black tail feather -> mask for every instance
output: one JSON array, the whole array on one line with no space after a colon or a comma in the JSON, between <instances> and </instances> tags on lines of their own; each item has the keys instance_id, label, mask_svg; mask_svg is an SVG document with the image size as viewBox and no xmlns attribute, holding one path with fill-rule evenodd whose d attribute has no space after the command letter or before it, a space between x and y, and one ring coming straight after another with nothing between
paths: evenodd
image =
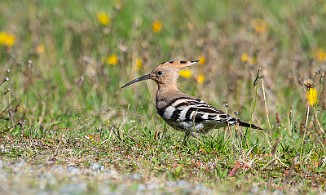
<instances>
[{"instance_id":1,"label":"black tail feather","mask_svg":"<svg viewBox=\"0 0 326 195\"><path fill-rule=\"evenodd\" d=\"M238 121L239 126L247 127L250 128L259 130L263 130L263 129L255 125L241 121Z\"/></svg>"}]
</instances>

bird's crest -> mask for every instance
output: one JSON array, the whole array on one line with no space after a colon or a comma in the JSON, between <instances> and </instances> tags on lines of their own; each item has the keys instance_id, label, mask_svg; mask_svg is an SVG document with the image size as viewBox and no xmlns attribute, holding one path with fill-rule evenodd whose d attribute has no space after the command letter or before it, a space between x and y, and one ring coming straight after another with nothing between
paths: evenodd
<instances>
[{"instance_id":1,"label":"bird's crest","mask_svg":"<svg viewBox=\"0 0 326 195\"><path fill-rule=\"evenodd\" d=\"M176 68L180 69L190 66L199 62L199 60L197 60L185 61L187 60L177 61L178 60L174 61L163 62L157 66L163 66Z\"/></svg>"}]
</instances>

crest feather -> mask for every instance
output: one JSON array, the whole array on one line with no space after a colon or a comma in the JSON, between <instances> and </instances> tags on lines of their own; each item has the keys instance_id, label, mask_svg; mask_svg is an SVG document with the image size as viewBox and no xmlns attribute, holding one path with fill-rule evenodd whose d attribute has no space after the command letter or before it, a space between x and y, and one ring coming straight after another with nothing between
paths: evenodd
<instances>
[{"instance_id":1,"label":"crest feather","mask_svg":"<svg viewBox=\"0 0 326 195\"><path fill-rule=\"evenodd\" d=\"M162 65L172 67L174 67L180 69L190 66L199 62L199 60L195 60L187 61L186 60L178 61L177 60L175 61L164 62L159 65Z\"/></svg>"}]
</instances>

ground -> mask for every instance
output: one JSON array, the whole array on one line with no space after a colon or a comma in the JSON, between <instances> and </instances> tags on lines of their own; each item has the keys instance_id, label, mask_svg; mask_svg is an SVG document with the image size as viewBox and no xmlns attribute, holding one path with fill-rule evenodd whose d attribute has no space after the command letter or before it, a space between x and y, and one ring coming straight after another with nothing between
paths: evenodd
<instances>
[{"instance_id":1,"label":"ground","mask_svg":"<svg viewBox=\"0 0 326 195\"><path fill-rule=\"evenodd\" d=\"M0 8L0 63L2 67L0 77L0 184L0 193L86 194L165 193L191 194L232 193L294 193L325 193L326 156L325 152L326 102L325 75L326 67L326 24L326 3L322 1L297 0L284 2L262 0L226 1L155 1L143 0L87 1L25 0L20 2L5 0ZM182 72L179 81L180 90L190 95L195 96L232 115L261 126L263 131L234 127L215 130L205 135L189 139L186 145L182 145L184 134L169 127L155 112L155 83L150 81L141 82L121 90L125 83L148 72L159 63L172 60L191 60L200 59L198 64Z\"/></svg>"}]
</instances>

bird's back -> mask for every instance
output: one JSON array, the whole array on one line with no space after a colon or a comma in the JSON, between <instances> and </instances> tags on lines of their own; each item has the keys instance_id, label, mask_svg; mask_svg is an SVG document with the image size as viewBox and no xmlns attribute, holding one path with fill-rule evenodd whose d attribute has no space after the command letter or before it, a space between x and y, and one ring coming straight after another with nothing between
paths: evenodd
<instances>
[{"instance_id":1,"label":"bird's back","mask_svg":"<svg viewBox=\"0 0 326 195\"><path fill-rule=\"evenodd\" d=\"M215 129L223 127L230 125L235 125L239 120L208 104L201 100L187 95L181 92L177 93L175 92L176 95L172 98L168 99L160 99L160 97L157 97L157 111L160 116L171 126L179 130L184 131L207 133L211 129Z\"/></svg>"}]
</instances>

